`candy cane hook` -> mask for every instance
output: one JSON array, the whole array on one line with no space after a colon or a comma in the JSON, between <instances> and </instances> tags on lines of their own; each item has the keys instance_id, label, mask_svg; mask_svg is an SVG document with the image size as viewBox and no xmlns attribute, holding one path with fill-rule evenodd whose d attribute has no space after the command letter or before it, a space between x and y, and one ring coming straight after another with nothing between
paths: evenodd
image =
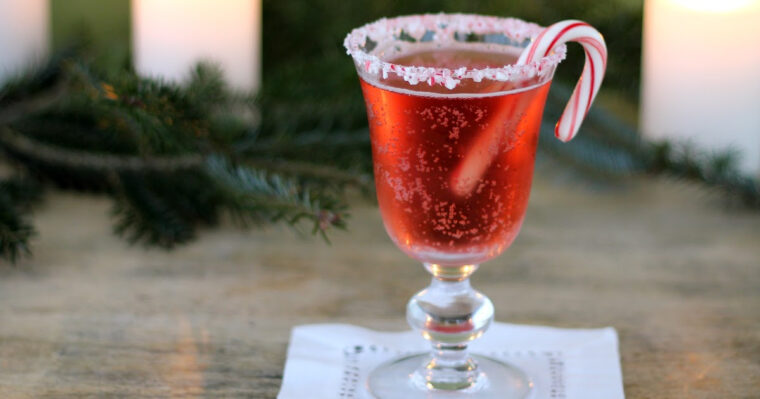
<instances>
[{"instance_id":1,"label":"candy cane hook","mask_svg":"<svg viewBox=\"0 0 760 399\"><path fill-rule=\"evenodd\" d=\"M579 128L600 88L605 73L607 61L607 50L605 42L601 34L595 29L583 21L573 20L566 20L554 24L542 31L522 53L517 64L526 64L542 58L551 53L554 48L567 42L577 42L583 46L586 59L583 72L567 105L555 128L555 136L562 141L566 142L572 139L577 133Z\"/></svg>"}]
</instances>

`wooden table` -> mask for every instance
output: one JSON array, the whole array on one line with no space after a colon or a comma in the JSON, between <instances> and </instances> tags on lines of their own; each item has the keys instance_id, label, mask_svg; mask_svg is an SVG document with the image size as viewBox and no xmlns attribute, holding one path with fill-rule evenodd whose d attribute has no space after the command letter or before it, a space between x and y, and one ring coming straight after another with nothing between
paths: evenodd
<instances>
[{"instance_id":1,"label":"wooden table","mask_svg":"<svg viewBox=\"0 0 760 399\"><path fill-rule=\"evenodd\" d=\"M398 251L386 237L377 210L371 205L356 204L348 233L335 234L332 247L320 241L300 238L283 227L243 233L231 227L203 233L199 242L172 252L131 247L110 234L107 199L61 193L53 194L35 219L41 235L34 245L35 257L14 267L0 266L0 398L275 398L279 389L290 328L303 323L342 322L389 330L404 329L403 308L409 296L429 282L424 269ZM648 179L613 188L600 188L540 171L526 222L517 242L503 256L484 265L473 278L474 285L493 299L499 321L571 327L615 326L620 334L625 390L628 398L760 398L760 213L726 209L718 198L694 187L670 181Z\"/></svg>"}]
</instances>

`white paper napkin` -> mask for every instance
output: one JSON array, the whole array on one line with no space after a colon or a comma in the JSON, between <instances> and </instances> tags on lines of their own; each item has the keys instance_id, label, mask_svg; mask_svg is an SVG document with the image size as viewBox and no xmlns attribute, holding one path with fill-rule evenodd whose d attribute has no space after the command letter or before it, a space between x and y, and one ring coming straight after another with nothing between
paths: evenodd
<instances>
[{"instance_id":1,"label":"white paper napkin","mask_svg":"<svg viewBox=\"0 0 760 399\"><path fill-rule=\"evenodd\" d=\"M613 328L593 329L567 329L494 323L483 337L472 343L472 351L506 361L522 368L535 384L531 399L624 399L617 335ZM365 387L366 376L377 365L396 356L430 350L430 345L416 332L378 332L350 325L324 324L299 326L293 329L285 367L283 384L277 399L372 399Z\"/></svg>"}]
</instances>

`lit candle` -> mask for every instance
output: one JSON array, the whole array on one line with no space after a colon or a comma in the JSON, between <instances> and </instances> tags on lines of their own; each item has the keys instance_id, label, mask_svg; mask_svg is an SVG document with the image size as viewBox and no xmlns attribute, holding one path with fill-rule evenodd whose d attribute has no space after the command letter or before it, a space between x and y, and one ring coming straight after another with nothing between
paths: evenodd
<instances>
[{"instance_id":1,"label":"lit candle","mask_svg":"<svg viewBox=\"0 0 760 399\"><path fill-rule=\"evenodd\" d=\"M253 91L258 88L260 81L260 70L261 0L132 0L133 54L136 70L143 75L161 77L173 81L181 81L186 78L193 65L200 61L212 61L221 67L229 84L237 90Z\"/></svg>"},{"instance_id":2,"label":"lit candle","mask_svg":"<svg viewBox=\"0 0 760 399\"><path fill-rule=\"evenodd\" d=\"M0 83L13 76L22 72L29 64L39 60L46 54L48 46L48 0L0 0Z\"/></svg>"},{"instance_id":3,"label":"lit candle","mask_svg":"<svg viewBox=\"0 0 760 399\"><path fill-rule=\"evenodd\" d=\"M733 147L741 152L740 169L747 174L760 176L760 0L645 0L641 125L643 131L649 138L686 140L705 150L718 151Z\"/></svg>"}]
</instances>

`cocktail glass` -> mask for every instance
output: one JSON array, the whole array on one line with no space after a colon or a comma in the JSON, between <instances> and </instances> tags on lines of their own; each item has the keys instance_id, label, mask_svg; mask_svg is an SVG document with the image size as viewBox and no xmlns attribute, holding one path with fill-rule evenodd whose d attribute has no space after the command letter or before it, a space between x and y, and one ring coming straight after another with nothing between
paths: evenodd
<instances>
[{"instance_id":1,"label":"cocktail glass","mask_svg":"<svg viewBox=\"0 0 760 399\"><path fill-rule=\"evenodd\" d=\"M564 39L553 44L541 54L519 58L545 30L537 25L514 19L455 14L433 14L382 19L352 31L344 42L356 65L368 113L377 196L386 231L397 246L409 256L422 262L433 277L430 286L416 294L407 305L407 322L433 344L431 352L395 359L374 370L367 381L369 390L377 398L527 398L533 390L530 377L513 365L488 357L472 354L467 349L468 343L484 334L494 318L494 306L486 296L471 287L469 278L482 262L492 259L509 247L519 232L527 206L543 109L555 68L565 55ZM587 107L571 129L584 117Z\"/></svg>"}]
</instances>

